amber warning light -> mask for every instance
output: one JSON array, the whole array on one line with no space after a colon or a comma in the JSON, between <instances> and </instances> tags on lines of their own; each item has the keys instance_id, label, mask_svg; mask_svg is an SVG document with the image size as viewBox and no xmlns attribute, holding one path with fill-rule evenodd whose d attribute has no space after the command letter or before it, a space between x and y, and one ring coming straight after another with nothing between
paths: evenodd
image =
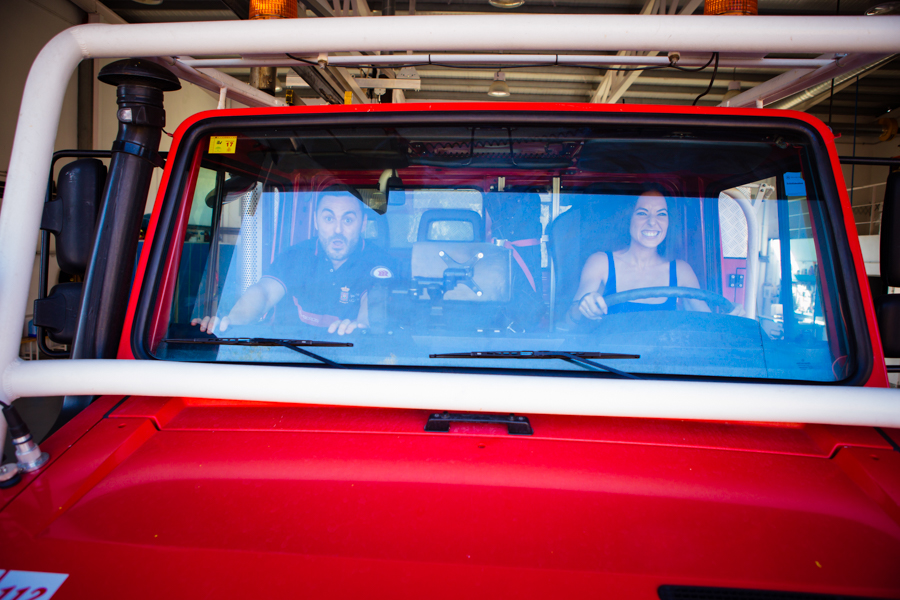
<instances>
[{"instance_id":1,"label":"amber warning light","mask_svg":"<svg viewBox=\"0 0 900 600\"><path fill-rule=\"evenodd\" d=\"M297 4L296 0L251 0L249 11L249 20L261 19L297 18Z\"/></svg>"},{"instance_id":2,"label":"amber warning light","mask_svg":"<svg viewBox=\"0 0 900 600\"><path fill-rule=\"evenodd\" d=\"M706 0L704 6L704 15L758 15L758 4L757 0Z\"/></svg>"}]
</instances>

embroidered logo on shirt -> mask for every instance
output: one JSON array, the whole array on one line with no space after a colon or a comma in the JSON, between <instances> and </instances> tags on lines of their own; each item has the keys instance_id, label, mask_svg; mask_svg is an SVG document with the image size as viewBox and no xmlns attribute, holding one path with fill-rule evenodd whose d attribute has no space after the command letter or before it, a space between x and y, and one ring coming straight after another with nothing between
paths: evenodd
<instances>
[{"instance_id":1,"label":"embroidered logo on shirt","mask_svg":"<svg viewBox=\"0 0 900 600\"><path fill-rule=\"evenodd\" d=\"M381 266L375 266L370 273L372 277L383 279L387 279L393 276L391 271L387 267Z\"/></svg>"},{"instance_id":2,"label":"embroidered logo on shirt","mask_svg":"<svg viewBox=\"0 0 900 600\"><path fill-rule=\"evenodd\" d=\"M347 287L341 287L340 303L345 304L349 303L349 288Z\"/></svg>"}]
</instances>

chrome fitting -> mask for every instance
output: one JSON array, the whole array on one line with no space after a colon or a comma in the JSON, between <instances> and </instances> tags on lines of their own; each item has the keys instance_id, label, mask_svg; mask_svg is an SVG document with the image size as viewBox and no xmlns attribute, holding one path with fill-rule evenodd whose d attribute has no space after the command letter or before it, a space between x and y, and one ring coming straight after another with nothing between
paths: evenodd
<instances>
[{"instance_id":1,"label":"chrome fitting","mask_svg":"<svg viewBox=\"0 0 900 600\"><path fill-rule=\"evenodd\" d=\"M0 489L11 487L15 485L21 481L20 469L16 463L8 463L0 466Z\"/></svg>"},{"instance_id":2,"label":"chrome fitting","mask_svg":"<svg viewBox=\"0 0 900 600\"><path fill-rule=\"evenodd\" d=\"M46 463L49 458L48 454L41 451L40 447L34 442L30 433L24 436L12 440L14 446L19 468L24 472L29 473L38 470Z\"/></svg>"},{"instance_id":3,"label":"chrome fitting","mask_svg":"<svg viewBox=\"0 0 900 600\"><path fill-rule=\"evenodd\" d=\"M42 453L39 447L34 441L29 429L13 405L4 405L2 409L3 414L6 419L10 436L14 446L19 469L27 473L36 471L46 464L49 458L48 454Z\"/></svg>"}]
</instances>

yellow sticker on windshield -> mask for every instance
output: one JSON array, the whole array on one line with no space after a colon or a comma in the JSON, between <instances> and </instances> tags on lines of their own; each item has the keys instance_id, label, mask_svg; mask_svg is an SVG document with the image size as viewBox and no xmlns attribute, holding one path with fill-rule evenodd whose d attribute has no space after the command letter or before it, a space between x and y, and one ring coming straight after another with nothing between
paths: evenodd
<instances>
[{"instance_id":1,"label":"yellow sticker on windshield","mask_svg":"<svg viewBox=\"0 0 900 600\"><path fill-rule=\"evenodd\" d=\"M211 136L209 150L209 154L231 154L235 153L236 145L236 136Z\"/></svg>"}]
</instances>

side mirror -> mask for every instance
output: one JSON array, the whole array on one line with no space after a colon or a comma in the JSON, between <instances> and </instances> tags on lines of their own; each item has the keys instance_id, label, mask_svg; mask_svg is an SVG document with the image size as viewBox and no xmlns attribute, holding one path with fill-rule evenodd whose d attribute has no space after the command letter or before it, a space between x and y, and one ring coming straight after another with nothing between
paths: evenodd
<instances>
[{"instance_id":1,"label":"side mirror","mask_svg":"<svg viewBox=\"0 0 900 600\"><path fill-rule=\"evenodd\" d=\"M57 199L45 204L41 229L55 233L57 261L62 271L75 275L84 275L89 262L93 246L97 217L106 178L106 166L98 159L80 159L63 167L60 171L57 183Z\"/></svg>"},{"instance_id":2,"label":"side mirror","mask_svg":"<svg viewBox=\"0 0 900 600\"><path fill-rule=\"evenodd\" d=\"M83 286L81 282L70 282L60 284L52 288L50 294L45 298L35 300L34 307L34 325L43 328L54 342L67 345L73 342L78 318Z\"/></svg>"},{"instance_id":3,"label":"side mirror","mask_svg":"<svg viewBox=\"0 0 900 600\"><path fill-rule=\"evenodd\" d=\"M880 263L881 279L885 287L900 287L900 172L893 172L888 176L883 207L880 240ZM874 300L876 315L885 356L889 358L900 358L900 295L888 295L877 296Z\"/></svg>"},{"instance_id":4,"label":"side mirror","mask_svg":"<svg viewBox=\"0 0 900 600\"><path fill-rule=\"evenodd\" d=\"M45 203L41 226L42 230L55 234L57 261L61 270L72 275L83 276L87 270L93 248L97 218L106 179L107 169L100 160L89 158L74 161L61 169L57 180L57 199ZM38 298L34 304L34 322L38 329L38 341L39 351L51 357L63 357L69 355L68 351L53 350L47 347L44 338L45 333L56 343L70 345L74 339L79 313L83 286L81 282L57 284L47 296L47 279L50 242L48 235L44 233L41 245L41 278Z\"/></svg>"}]
</instances>

